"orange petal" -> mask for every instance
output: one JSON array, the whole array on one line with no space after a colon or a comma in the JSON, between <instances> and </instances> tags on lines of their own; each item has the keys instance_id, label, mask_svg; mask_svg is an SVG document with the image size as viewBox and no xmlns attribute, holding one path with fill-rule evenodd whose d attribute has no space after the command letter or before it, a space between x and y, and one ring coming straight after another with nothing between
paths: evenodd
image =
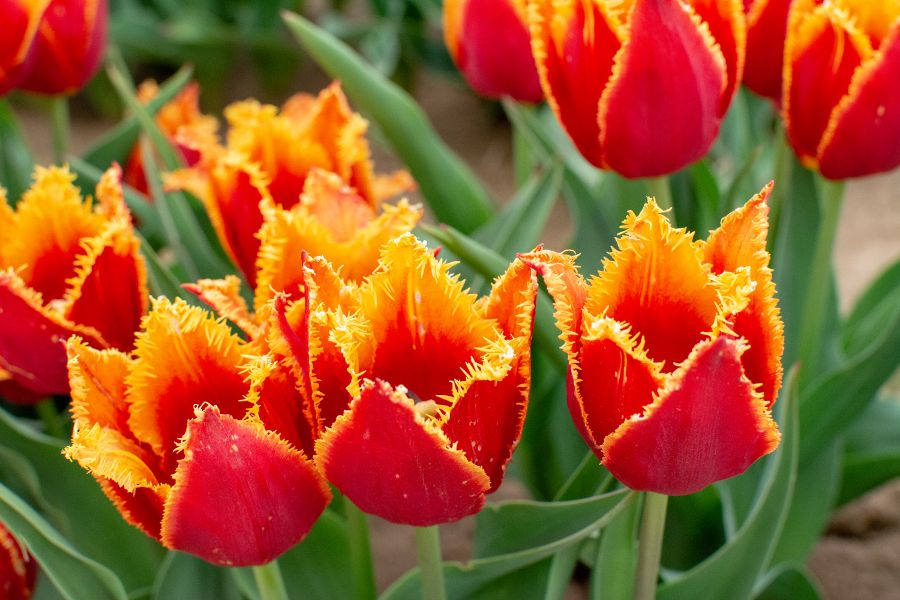
<instances>
[{"instance_id":1,"label":"orange petal","mask_svg":"<svg viewBox=\"0 0 900 600\"><path fill-rule=\"evenodd\" d=\"M317 464L329 481L364 511L397 523L425 526L451 522L478 511L484 503L484 495L490 487L490 481L481 468L471 463L460 450L454 449L449 439L432 423L418 413L411 398L382 381L373 382L366 380L361 395L352 402L350 410L342 415L317 443Z\"/></svg>"},{"instance_id":2,"label":"orange petal","mask_svg":"<svg viewBox=\"0 0 900 600\"><path fill-rule=\"evenodd\" d=\"M242 401L249 388L240 371L244 345L224 322L214 320L201 308L188 306L181 298L171 302L164 298L156 298L149 313L143 320L143 331L138 335L134 354L136 362L127 379L131 400L129 424L136 437L151 446L156 453L163 457L166 470L174 468L176 443L185 433L186 423L193 417L195 405L212 401L223 413L242 418L248 406Z\"/></svg>"},{"instance_id":3,"label":"orange petal","mask_svg":"<svg viewBox=\"0 0 900 600\"><path fill-rule=\"evenodd\" d=\"M182 445L184 454L175 475L175 483L166 505L162 525L162 541L167 547L191 553L217 565L239 566L260 565L270 562L302 540L330 501L331 493L311 462L273 433L267 432L259 422L237 420L221 413L215 406L205 405L189 423Z\"/></svg>"},{"instance_id":4,"label":"orange petal","mask_svg":"<svg viewBox=\"0 0 900 600\"><path fill-rule=\"evenodd\" d=\"M735 272L742 267L748 267L756 287L752 293L747 307L733 317L731 328L735 334L744 338L749 344L749 348L742 354L742 363L747 376L751 381L762 385L761 391L768 405L773 404L781 387L782 375L781 357L784 349L783 325L778 307L766 243L768 228L768 207L766 201L773 187L771 183L742 207L734 211L723 219L720 227L711 233L704 247L705 259L710 265L713 273L719 274L725 271Z\"/></svg>"},{"instance_id":5,"label":"orange petal","mask_svg":"<svg viewBox=\"0 0 900 600\"><path fill-rule=\"evenodd\" d=\"M712 483L743 473L754 461L777 448L780 436L766 403L744 374L741 364L742 342L724 337L701 342L677 371L669 376L665 387L642 413L632 417L603 441L604 464L619 480L632 489L672 495L683 495L697 492Z\"/></svg>"},{"instance_id":6,"label":"orange petal","mask_svg":"<svg viewBox=\"0 0 900 600\"><path fill-rule=\"evenodd\" d=\"M586 305L586 311L595 316L605 315L629 325L635 334L643 336L649 358L664 364L664 370L668 371L685 358L710 328L716 315L717 295L707 267L703 263L698 243L693 241L693 234L673 227L653 200L649 200L639 215L629 214L623 225L623 232L617 239L618 247L604 263L604 268L591 282Z\"/></svg>"},{"instance_id":7,"label":"orange petal","mask_svg":"<svg viewBox=\"0 0 900 600\"><path fill-rule=\"evenodd\" d=\"M241 282L239 278L233 275L229 275L220 280L202 279L193 284L183 284L182 287L194 294L205 304L211 308L220 316L232 322L252 339L256 338L259 333L259 327L250 313L245 300L240 293Z\"/></svg>"}]
</instances>

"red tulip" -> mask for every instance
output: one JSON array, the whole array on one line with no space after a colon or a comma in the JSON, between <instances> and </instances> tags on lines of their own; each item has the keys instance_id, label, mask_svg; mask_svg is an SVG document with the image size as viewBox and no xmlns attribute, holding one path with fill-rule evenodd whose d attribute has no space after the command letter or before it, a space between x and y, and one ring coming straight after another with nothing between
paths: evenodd
<instances>
[{"instance_id":1,"label":"red tulip","mask_svg":"<svg viewBox=\"0 0 900 600\"><path fill-rule=\"evenodd\" d=\"M31 598L35 585L37 566L35 561L24 548L0 522L0 597L4 600L27 600Z\"/></svg>"},{"instance_id":2,"label":"red tulip","mask_svg":"<svg viewBox=\"0 0 900 600\"><path fill-rule=\"evenodd\" d=\"M18 1L6 0L0 3L0 95L5 93L18 85L25 73L30 49L37 33L44 13L50 0L32 1Z\"/></svg>"},{"instance_id":3,"label":"red tulip","mask_svg":"<svg viewBox=\"0 0 900 600\"><path fill-rule=\"evenodd\" d=\"M760 95L780 102L782 90L783 57L787 30L788 14L792 0L745 0L745 7L747 15L747 37L746 58L743 82L748 88Z\"/></svg>"}]
</instances>

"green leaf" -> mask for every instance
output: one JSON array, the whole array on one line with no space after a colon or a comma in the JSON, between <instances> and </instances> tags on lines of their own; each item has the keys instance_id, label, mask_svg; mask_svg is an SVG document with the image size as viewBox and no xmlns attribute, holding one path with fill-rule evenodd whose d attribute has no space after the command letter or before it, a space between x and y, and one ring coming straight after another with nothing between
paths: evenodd
<instances>
[{"instance_id":1,"label":"green leaf","mask_svg":"<svg viewBox=\"0 0 900 600\"><path fill-rule=\"evenodd\" d=\"M189 598L193 600L241 600L241 595L234 580L228 569L212 565L196 557L178 552L170 552L166 558L159 572L153 591L153 599L158 600L168 600L176 598Z\"/></svg>"},{"instance_id":2,"label":"green leaf","mask_svg":"<svg viewBox=\"0 0 900 600\"><path fill-rule=\"evenodd\" d=\"M782 439L780 448L767 459L765 485L750 515L731 539L714 554L697 566L659 587L657 598L661 600L708 598L745 598L749 596L768 563L784 523L793 493L797 467L798 420L797 415L796 388L792 380L786 386L789 391L779 402L780 410L785 417L782 421Z\"/></svg>"},{"instance_id":3,"label":"green leaf","mask_svg":"<svg viewBox=\"0 0 900 600\"><path fill-rule=\"evenodd\" d=\"M843 504L856 498L880 485L900 476L900 437L897 433L900 429L900 404L894 399L881 399L871 404L847 433L838 503Z\"/></svg>"},{"instance_id":4,"label":"green leaf","mask_svg":"<svg viewBox=\"0 0 900 600\"><path fill-rule=\"evenodd\" d=\"M637 533L639 525L641 503L636 495L629 503L628 507L624 510L601 532L591 576L591 599L596 600L629 600L632 596L637 556Z\"/></svg>"},{"instance_id":5,"label":"green leaf","mask_svg":"<svg viewBox=\"0 0 900 600\"><path fill-rule=\"evenodd\" d=\"M327 73L341 81L346 92L353 102L375 121L391 144L392 148L408 167L419 185L422 193L438 220L467 233L488 221L493 212L493 207L482 185L453 152L449 150L433 129L424 113L410 96L366 63L347 46L300 16L292 13L284 13L284 18L291 32Z\"/></svg>"},{"instance_id":6,"label":"green leaf","mask_svg":"<svg viewBox=\"0 0 900 600\"><path fill-rule=\"evenodd\" d=\"M7 190L7 201L15 204L21 196L30 186L34 162L29 148L24 138L12 108L6 99L0 98L0 186Z\"/></svg>"},{"instance_id":7,"label":"green leaf","mask_svg":"<svg viewBox=\"0 0 900 600\"><path fill-rule=\"evenodd\" d=\"M450 562L443 565L449 600L474 598L480 592L491 598L494 594L483 592L491 584L521 569L539 562L557 552L580 542L606 525L626 506L633 493L627 489L604 495L568 502L549 502L517 501L488 506L477 516L476 555L482 557L466 563ZM421 595L418 569L414 569L389 588L382 596L382 600L418 599Z\"/></svg>"},{"instance_id":8,"label":"green leaf","mask_svg":"<svg viewBox=\"0 0 900 600\"><path fill-rule=\"evenodd\" d=\"M843 345L846 353L851 356L869 346L873 340L881 334L885 326L889 321L894 310L900 303L900 259L884 271L867 289L854 306L843 327Z\"/></svg>"},{"instance_id":9,"label":"green leaf","mask_svg":"<svg viewBox=\"0 0 900 600\"><path fill-rule=\"evenodd\" d=\"M141 125L137 116L133 114L99 139L83 156L83 161L101 170L108 168L114 161L124 165L138 141L141 130ZM157 95L144 106L147 113L153 115L165 104L174 98L183 87L192 79L192 69L188 66L184 66L160 86Z\"/></svg>"},{"instance_id":10,"label":"green leaf","mask_svg":"<svg viewBox=\"0 0 900 600\"><path fill-rule=\"evenodd\" d=\"M783 564L769 574L763 583L759 592L754 596L754 600L818 600L822 597L817 586L808 573L803 564Z\"/></svg>"},{"instance_id":11,"label":"green leaf","mask_svg":"<svg viewBox=\"0 0 900 600\"><path fill-rule=\"evenodd\" d=\"M100 564L80 554L48 523L38 513L10 491L6 486L0 484L0 519L13 534L27 545L30 551L59 592L69 600L126 600L127 595L122 584L112 571Z\"/></svg>"}]
</instances>

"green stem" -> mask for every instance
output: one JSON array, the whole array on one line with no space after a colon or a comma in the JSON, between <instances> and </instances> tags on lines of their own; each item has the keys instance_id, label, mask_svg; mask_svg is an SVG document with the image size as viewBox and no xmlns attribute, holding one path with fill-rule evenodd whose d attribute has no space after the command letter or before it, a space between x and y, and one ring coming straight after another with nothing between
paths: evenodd
<instances>
[{"instance_id":1,"label":"green stem","mask_svg":"<svg viewBox=\"0 0 900 600\"><path fill-rule=\"evenodd\" d=\"M660 208L664 210L673 208L673 202L670 183L667 176L649 178L645 179L649 194L654 197Z\"/></svg>"},{"instance_id":2,"label":"green stem","mask_svg":"<svg viewBox=\"0 0 900 600\"><path fill-rule=\"evenodd\" d=\"M638 550L638 559L635 578L634 600L654 600L656 591L663 537L665 525L668 496L648 491L645 495L642 517Z\"/></svg>"},{"instance_id":3,"label":"green stem","mask_svg":"<svg viewBox=\"0 0 900 600\"><path fill-rule=\"evenodd\" d=\"M274 560L266 564L253 567L254 578L258 588L260 600L288 600L289 598L281 573L277 560Z\"/></svg>"},{"instance_id":4,"label":"green stem","mask_svg":"<svg viewBox=\"0 0 900 600\"><path fill-rule=\"evenodd\" d=\"M350 556L355 593L354 597L363 600L371 599L376 597L376 590L367 515L348 499L344 497L344 509L348 524Z\"/></svg>"},{"instance_id":5,"label":"green stem","mask_svg":"<svg viewBox=\"0 0 900 600\"><path fill-rule=\"evenodd\" d=\"M422 595L423 600L446 600L446 595L442 563L439 530L438 526L416 527L416 538L419 564L421 569Z\"/></svg>"},{"instance_id":6,"label":"green stem","mask_svg":"<svg viewBox=\"0 0 900 600\"><path fill-rule=\"evenodd\" d=\"M68 103L68 98L62 94L51 99L50 107L52 128L52 142L54 162L61 165L64 161L68 151L70 135L70 119Z\"/></svg>"},{"instance_id":7,"label":"green stem","mask_svg":"<svg viewBox=\"0 0 900 600\"><path fill-rule=\"evenodd\" d=\"M35 405L35 409L44 426L46 433L51 436L62 439L67 438L66 433L60 421L60 418L52 397L47 397Z\"/></svg>"},{"instance_id":8,"label":"green stem","mask_svg":"<svg viewBox=\"0 0 900 600\"><path fill-rule=\"evenodd\" d=\"M789 144L783 128L780 124L775 135L776 145L774 171L775 175L774 182L774 187L768 201L770 209L769 214L770 230L768 236L769 251L771 252L778 237L778 229L784 201L792 184L792 176L794 160L793 151Z\"/></svg>"},{"instance_id":9,"label":"green stem","mask_svg":"<svg viewBox=\"0 0 900 600\"><path fill-rule=\"evenodd\" d=\"M844 192L844 182L823 180L820 190L820 220L814 253L804 301L799 340L799 356L803 380L807 380L815 371L818 359L821 355L832 273L832 258L833 248L842 208Z\"/></svg>"}]
</instances>

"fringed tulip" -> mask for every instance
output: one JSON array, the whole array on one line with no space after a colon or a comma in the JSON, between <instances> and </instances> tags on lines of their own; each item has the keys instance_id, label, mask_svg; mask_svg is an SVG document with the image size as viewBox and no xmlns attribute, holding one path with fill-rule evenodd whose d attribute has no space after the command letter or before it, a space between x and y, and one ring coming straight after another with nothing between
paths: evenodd
<instances>
[{"instance_id":1,"label":"fringed tulip","mask_svg":"<svg viewBox=\"0 0 900 600\"><path fill-rule=\"evenodd\" d=\"M557 323L569 361L569 409L582 436L601 461L622 482L633 489L672 495L692 494L717 481L742 473L757 459L775 449L780 437L770 411L780 388L783 334L766 247L769 186L744 206L727 216L706 242L694 241L692 233L673 228L652 199L639 215L628 215L617 248L589 284L577 272L573 255L538 251L521 257L543 275L555 303Z\"/></svg>"},{"instance_id":2,"label":"fringed tulip","mask_svg":"<svg viewBox=\"0 0 900 600\"><path fill-rule=\"evenodd\" d=\"M792 0L744 0L747 19L747 34L746 57L743 82L749 89L760 95L780 102L782 87L783 59L785 42L787 31L788 14Z\"/></svg>"},{"instance_id":3,"label":"fringed tulip","mask_svg":"<svg viewBox=\"0 0 900 600\"><path fill-rule=\"evenodd\" d=\"M605 0L528 0L533 52L546 97L562 125L586 159L599 168L613 170L627 177L648 177L669 174L704 156L711 146L742 76L746 36L741 0L637 0L616 3Z\"/></svg>"},{"instance_id":4,"label":"fringed tulip","mask_svg":"<svg viewBox=\"0 0 900 600\"><path fill-rule=\"evenodd\" d=\"M543 94L534 60L531 54L526 15L527 9L525 0L447 0L444 4L444 34L447 47L457 66L468 82L479 94L491 98L510 97L523 102L538 103L543 100Z\"/></svg>"},{"instance_id":5,"label":"fringed tulip","mask_svg":"<svg viewBox=\"0 0 900 600\"><path fill-rule=\"evenodd\" d=\"M307 288L316 292L318 301L300 306L275 299L279 330L307 384L312 386L313 410L319 425L315 462L328 479L361 509L394 522L423 526L454 521L479 510L487 494L497 489L518 440L525 415L530 381L530 345L537 289L535 277L524 263L517 261L496 281L490 296L477 300L425 246L408 233L385 245L379 269L358 287L341 283L334 273L320 269L310 272Z\"/></svg>"},{"instance_id":6,"label":"fringed tulip","mask_svg":"<svg viewBox=\"0 0 900 600\"><path fill-rule=\"evenodd\" d=\"M384 177L374 175L365 135L367 122L351 110L339 86L335 83L315 98L304 95L295 96L278 112L277 107L261 105L254 101L240 102L229 107L225 114L230 126L227 146L198 144L202 159L192 168L169 174L166 180L167 188L188 190L203 202L223 246L251 284L255 287L256 265L260 244L257 234L264 222L261 201L290 210L300 202L311 171L316 168L335 174L359 196L374 214L381 200L412 188L411 178L403 171ZM361 214L364 209L352 210Z\"/></svg>"},{"instance_id":7,"label":"fringed tulip","mask_svg":"<svg viewBox=\"0 0 900 600\"><path fill-rule=\"evenodd\" d=\"M820 4L813 0L794 0L789 16L783 75L783 117L790 142L803 163L831 180L857 177L891 170L900 164L900 4L897 0L836 2L828 0Z\"/></svg>"},{"instance_id":8,"label":"fringed tulip","mask_svg":"<svg viewBox=\"0 0 900 600\"><path fill-rule=\"evenodd\" d=\"M14 211L0 197L0 377L7 400L35 400L44 395L69 393L64 342L71 335L78 334L96 348L114 348L128 352L148 303L145 266L122 194L119 168L115 166L105 173L97 187L97 207L83 200L73 182L75 177L65 168L36 169L34 185L24 195Z\"/></svg>"},{"instance_id":9,"label":"fringed tulip","mask_svg":"<svg viewBox=\"0 0 900 600\"><path fill-rule=\"evenodd\" d=\"M306 535L331 498L329 488L297 442L297 431L309 431L311 426L274 361L267 355L255 356L255 347L237 338L226 324L179 300L157 299L144 321L133 358L114 350L96 351L74 337L67 344L75 426L72 443L64 453L94 475L126 520L171 549L192 553L214 564L240 566L266 564L293 546Z\"/></svg>"},{"instance_id":10,"label":"fringed tulip","mask_svg":"<svg viewBox=\"0 0 900 600\"><path fill-rule=\"evenodd\" d=\"M0 95L5 93L18 85L27 71L29 51L40 26L42 17L50 0L32 1L21 0L17 1L8 0L0 3L0 63Z\"/></svg>"},{"instance_id":11,"label":"fringed tulip","mask_svg":"<svg viewBox=\"0 0 900 600\"><path fill-rule=\"evenodd\" d=\"M37 566L35 561L29 554L23 545L0 523L0 598L7 600L27 600L32 597L36 579Z\"/></svg>"}]
</instances>

